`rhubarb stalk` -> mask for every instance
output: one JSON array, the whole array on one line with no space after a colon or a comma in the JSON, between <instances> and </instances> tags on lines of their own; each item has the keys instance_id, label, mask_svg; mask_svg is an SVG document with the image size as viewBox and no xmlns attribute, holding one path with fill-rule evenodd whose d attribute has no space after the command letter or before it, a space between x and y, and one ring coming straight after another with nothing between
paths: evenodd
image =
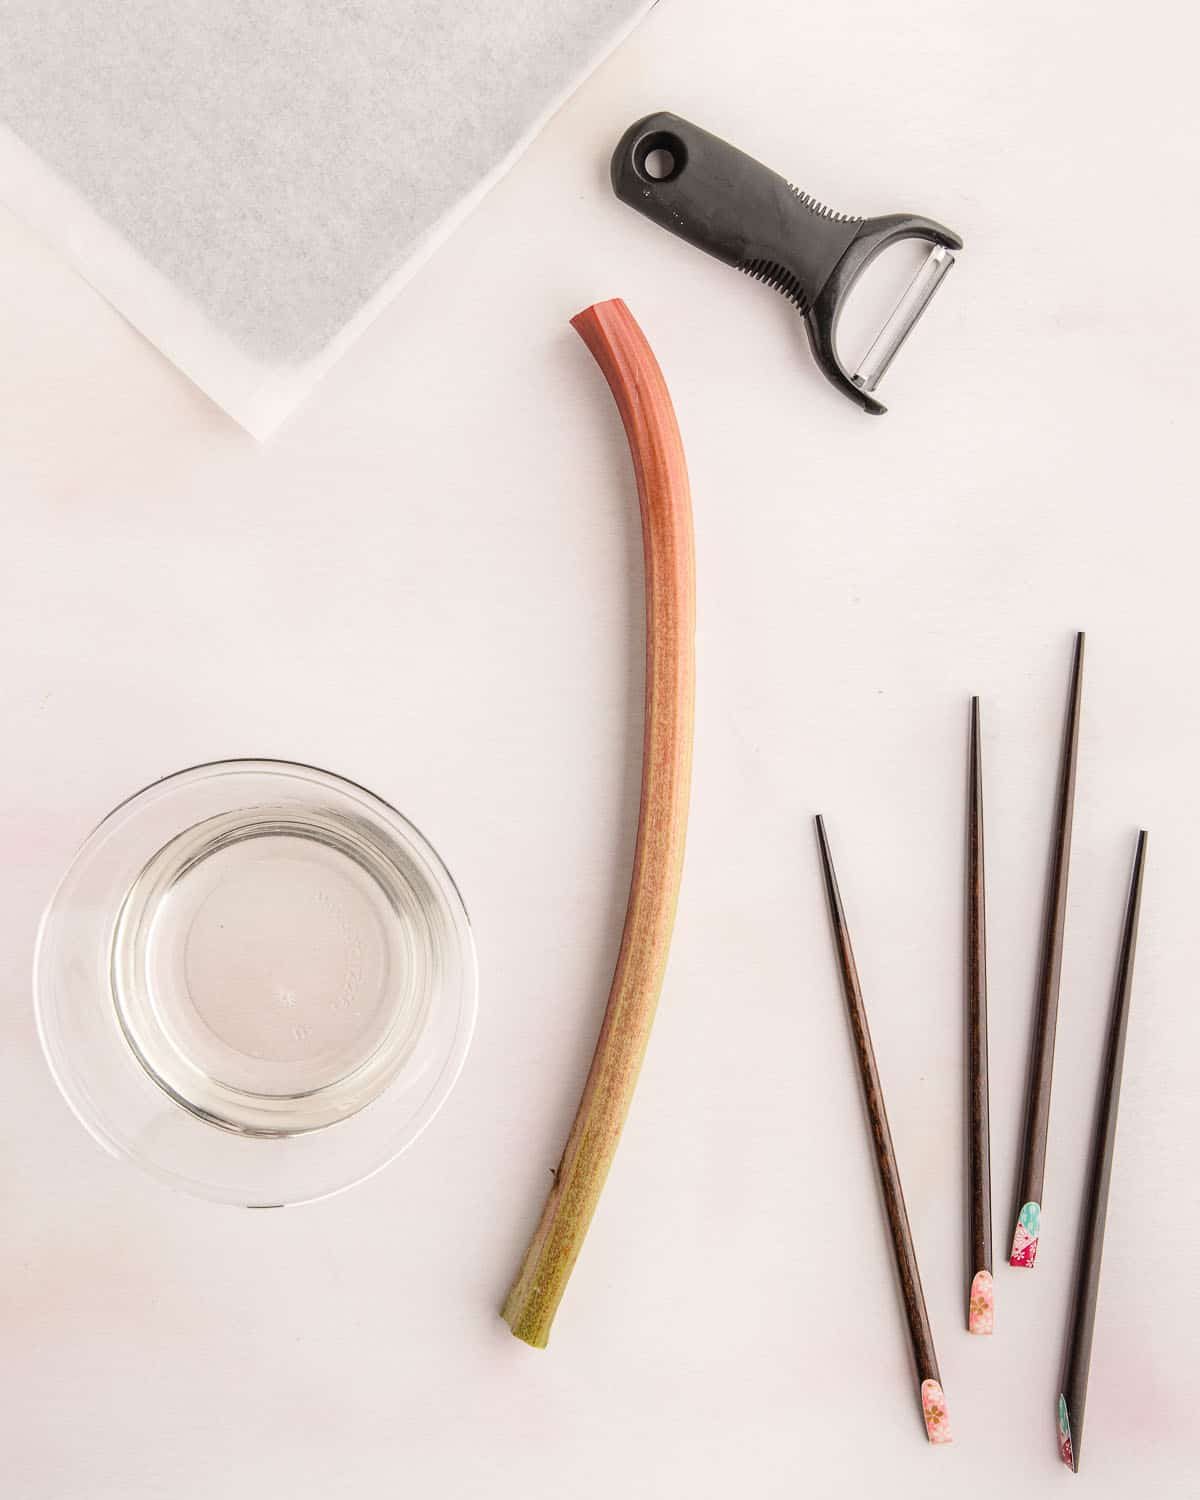
<instances>
[{"instance_id":1,"label":"rhubarb stalk","mask_svg":"<svg viewBox=\"0 0 1200 1500\"><path fill-rule=\"evenodd\" d=\"M631 450L641 510L646 587L646 664L644 745L639 825L623 935L606 1010L580 1104L538 1226L502 1310L514 1335L535 1347L546 1347L554 1317L589 1226L610 1167L636 1085L665 972L682 870L690 784L694 699L694 550L689 484L678 426L663 375L642 331L620 299L591 306L571 320L609 382Z\"/></svg>"}]
</instances>

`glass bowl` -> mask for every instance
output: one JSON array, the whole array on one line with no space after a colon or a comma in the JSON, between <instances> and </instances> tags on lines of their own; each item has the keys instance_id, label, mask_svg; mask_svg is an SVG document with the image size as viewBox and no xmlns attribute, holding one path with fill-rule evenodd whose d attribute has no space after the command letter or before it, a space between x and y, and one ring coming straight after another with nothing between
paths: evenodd
<instances>
[{"instance_id":1,"label":"glass bowl","mask_svg":"<svg viewBox=\"0 0 1200 1500\"><path fill-rule=\"evenodd\" d=\"M256 1207L279 1206L324 1197L373 1174L412 1143L444 1103L463 1065L475 1022L478 972L466 909L447 868L421 833L389 805L357 785L311 767L277 761L239 760L193 767L153 784L115 808L84 843L41 920L33 984L39 1032L50 1069L72 1109L101 1145L177 1187L210 1199Z\"/></svg>"}]
</instances>

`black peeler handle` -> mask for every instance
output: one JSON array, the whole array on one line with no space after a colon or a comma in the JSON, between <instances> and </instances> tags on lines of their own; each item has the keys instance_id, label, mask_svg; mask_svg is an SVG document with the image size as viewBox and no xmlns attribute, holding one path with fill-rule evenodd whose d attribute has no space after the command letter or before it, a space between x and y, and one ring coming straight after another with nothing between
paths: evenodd
<instances>
[{"instance_id":1,"label":"black peeler handle","mask_svg":"<svg viewBox=\"0 0 1200 1500\"><path fill-rule=\"evenodd\" d=\"M803 314L815 360L828 379L867 412L880 413L887 409L845 371L834 347L837 319L848 291L867 264L886 247L905 238L922 238L954 251L962 247L959 237L930 219L904 214L865 219L836 213L732 145L669 112L660 112L645 117L626 130L612 158L611 173L615 195L650 219L722 261L779 290Z\"/></svg>"}]
</instances>

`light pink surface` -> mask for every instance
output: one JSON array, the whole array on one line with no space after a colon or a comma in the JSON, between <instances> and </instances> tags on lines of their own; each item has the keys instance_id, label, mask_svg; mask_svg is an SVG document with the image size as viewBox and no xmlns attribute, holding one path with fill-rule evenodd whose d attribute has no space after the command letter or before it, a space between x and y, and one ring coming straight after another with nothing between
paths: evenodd
<instances>
[{"instance_id":1,"label":"light pink surface","mask_svg":"<svg viewBox=\"0 0 1200 1500\"><path fill-rule=\"evenodd\" d=\"M1188 1493L1199 1286L1195 1277L1199 927L1196 922L1195 365L1200 313L1189 246L1198 231L1193 10L1165 6L1135 69L1129 27L1105 24L1095 6L854 6L664 0L265 450L242 435L33 238L0 213L0 896L3 1492L6 1500L331 1500L388 1495L722 1500L887 1494L891 1500L1055 1500L1069 1484L1048 1430L1096 1078L1133 826L1159 838L1142 926L1087 1417L1087 1500ZM480 947L481 1021L455 1098L407 1158L358 1190L312 1208L244 1215L176 1197L100 1154L59 1101L36 1048L27 975L38 911L82 835L121 795L178 766L239 752L291 755L359 778L418 821L462 883ZM496 1314L556 1163L593 1045L623 915L636 813L642 683L640 536L623 434L569 315L607 295L623 295L656 346L680 416L696 493L699 675L694 798L676 941L638 1098L548 1352L519 1348ZM825 386L783 301L643 223L609 195L606 160L624 126L660 104L727 135L847 212L932 212L965 234L965 253L881 387L890 414L869 420ZM1012 1185L1061 705L1061 657L1081 625L1091 650L1058 1049L1048 1181L1055 1237L1034 1278L1001 1266L1002 1331L981 1341L962 1328L961 767L969 693L985 698L994 1187ZM816 807L830 818L956 1440L944 1455L924 1444L808 829ZM1121 233L1096 226L1113 200L1131 205Z\"/></svg>"}]
</instances>

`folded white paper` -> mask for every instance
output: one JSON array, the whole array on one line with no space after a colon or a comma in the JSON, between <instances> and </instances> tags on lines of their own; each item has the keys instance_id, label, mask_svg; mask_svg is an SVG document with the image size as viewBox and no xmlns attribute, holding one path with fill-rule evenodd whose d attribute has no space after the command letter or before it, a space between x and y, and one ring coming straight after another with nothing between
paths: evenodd
<instances>
[{"instance_id":1,"label":"folded white paper","mask_svg":"<svg viewBox=\"0 0 1200 1500\"><path fill-rule=\"evenodd\" d=\"M0 21L0 192L14 209L69 255L82 274L215 401L260 438L276 426L526 145L542 123L647 10L653 0L87 0L2 0Z\"/></svg>"}]
</instances>

